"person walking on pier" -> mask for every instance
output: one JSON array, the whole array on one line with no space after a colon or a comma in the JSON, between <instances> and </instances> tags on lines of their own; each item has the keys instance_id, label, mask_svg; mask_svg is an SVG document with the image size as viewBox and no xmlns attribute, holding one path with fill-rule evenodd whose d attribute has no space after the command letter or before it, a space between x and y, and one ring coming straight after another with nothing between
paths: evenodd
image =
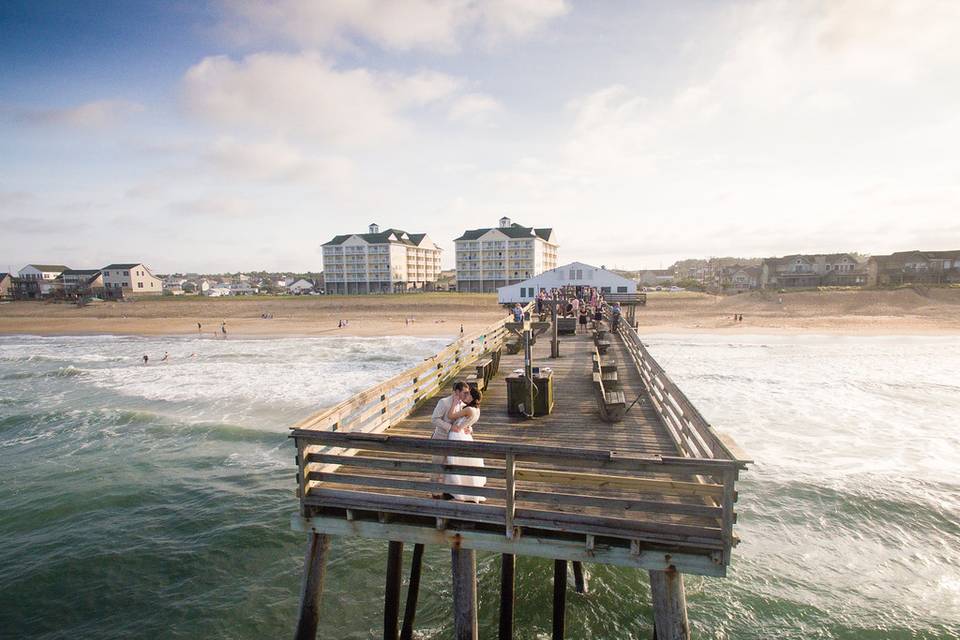
<instances>
[{"instance_id":1,"label":"person walking on pier","mask_svg":"<svg viewBox=\"0 0 960 640\"><path fill-rule=\"evenodd\" d=\"M431 423L434 428L432 439L447 440L453 422L447 418L448 413L462 409L464 405L472 400L469 386L464 382L458 381L454 383L452 393L438 402L431 416ZM443 482L443 474L435 472L431 476L431 482L438 483ZM433 456L432 460L433 464L443 464L445 456ZM434 498L440 498L440 495L435 494Z\"/></svg>"}]
</instances>

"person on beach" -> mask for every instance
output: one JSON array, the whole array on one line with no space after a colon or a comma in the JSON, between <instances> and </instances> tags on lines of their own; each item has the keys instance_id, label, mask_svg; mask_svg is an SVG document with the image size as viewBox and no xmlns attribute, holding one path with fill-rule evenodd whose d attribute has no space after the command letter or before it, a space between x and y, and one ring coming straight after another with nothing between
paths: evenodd
<instances>
[{"instance_id":1,"label":"person on beach","mask_svg":"<svg viewBox=\"0 0 960 640\"><path fill-rule=\"evenodd\" d=\"M149 364L148 363L149 358L147 354L144 354L142 358L143 364L145 365Z\"/></svg>"},{"instance_id":2,"label":"person on beach","mask_svg":"<svg viewBox=\"0 0 960 640\"><path fill-rule=\"evenodd\" d=\"M447 440L473 442L473 426L479 420L482 395L479 389L473 388L468 388L469 398L461 409L448 411L446 418L453 422ZM466 487L483 487L486 483L486 476L463 475L456 473L445 473L444 478L444 484L460 485ZM453 456L447 456L445 463L449 465L484 467L484 458L476 458ZM456 500L478 503L484 502L486 497L466 494L452 494L451 497Z\"/></svg>"},{"instance_id":3,"label":"person on beach","mask_svg":"<svg viewBox=\"0 0 960 640\"><path fill-rule=\"evenodd\" d=\"M447 440L453 422L447 418L447 414L452 410L456 411L462 408L465 403L471 401L470 387L464 382L458 381L454 383L452 393L438 402L431 416L431 423L434 428L432 439ZM432 473L430 482L439 483L443 481L443 473ZM434 464L443 464L444 456L433 456L432 460ZM435 494L434 498L440 498L440 495Z\"/></svg>"},{"instance_id":4,"label":"person on beach","mask_svg":"<svg viewBox=\"0 0 960 640\"><path fill-rule=\"evenodd\" d=\"M198 334L202 334L202 324L199 322L197 322L198 332Z\"/></svg>"},{"instance_id":5,"label":"person on beach","mask_svg":"<svg viewBox=\"0 0 960 640\"><path fill-rule=\"evenodd\" d=\"M227 337L227 330L224 321L221 326L221 330L223 338L224 339L228 338Z\"/></svg>"}]
</instances>

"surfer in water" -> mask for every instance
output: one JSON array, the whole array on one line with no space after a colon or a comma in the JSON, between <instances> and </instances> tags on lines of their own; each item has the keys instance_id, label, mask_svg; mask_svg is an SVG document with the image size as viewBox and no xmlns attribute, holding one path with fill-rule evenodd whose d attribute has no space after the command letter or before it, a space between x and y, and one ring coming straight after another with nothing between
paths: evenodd
<instances>
[{"instance_id":1,"label":"surfer in water","mask_svg":"<svg viewBox=\"0 0 960 640\"><path fill-rule=\"evenodd\" d=\"M148 363L149 358L147 354L144 354L142 358L143 364L145 365L149 364Z\"/></svg>"}]
</instances>

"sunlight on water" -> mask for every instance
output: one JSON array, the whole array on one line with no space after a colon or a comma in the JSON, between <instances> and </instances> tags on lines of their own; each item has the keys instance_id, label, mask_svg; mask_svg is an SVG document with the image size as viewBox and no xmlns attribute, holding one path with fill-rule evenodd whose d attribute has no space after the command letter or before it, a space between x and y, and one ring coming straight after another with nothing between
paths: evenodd
<instances>
[{"instance_id":1,"label":"sunlight on water","mask_svg":"<svg viewBox=\"0 0 960 640\"><path fill-rule=\"evenodd\" d=\"M261 638L290 636L296 612L304 540L289 530L295 469L286 427L307 414L420 361L446 344L443 339L386 338L303 338L219 341L204 338L63 337L0 337L0 638ZM960 340L953 338L877 338L660 336L649 339L651 350L714 426L731 434L756 462L740 481L738 546L728 579L687 578L691 624L699 638L957 638L960 628ZM323 605L322 638L368 638L380 635L385 544L336 540ZM647 638L650 633L649 592L642 572L595 566L589 596L568 595L568 638ZM526 557L517 563L517 638L549 638L552 564ZM449 553L428 549L417 620L422 639L450 636ZM496 635L499 569L496 556L479 555L481 637Z\"/></svg>"}]
</instances>

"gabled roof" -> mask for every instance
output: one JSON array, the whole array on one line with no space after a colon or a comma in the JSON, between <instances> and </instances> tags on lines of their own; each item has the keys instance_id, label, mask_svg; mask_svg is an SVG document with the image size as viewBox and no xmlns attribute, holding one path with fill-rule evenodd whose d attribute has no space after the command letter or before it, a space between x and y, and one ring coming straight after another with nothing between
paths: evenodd
<instances>
[{"instance_id":1,"label":"gabled roof","mask_svg":"<svg viewBox=\"0 0 960 640\"><path fill-rule=\"evenodd\" d=\"M65 271L69 269L69 267L62 265L40 264L30 263L23 268L29 267L33 267L39 271L46 272L61 272Z\"/></svg>"},{"instance_id":2,"label":"gabled roof","mask_svg":"<svg viewBox=\"0 0 960 640\"><path fill-rule=\"evenodd\" d=\"M143 263L114 263L102 268L103 270L114 269L131 269L139 266Z\"/></svg>"},{"instance_id":3,"label":"gabled roof","mask_svg":"<svg viewBox=\"0 0 960 640\"><path fill-rule=\"evenodd\" d=\"M548 242L553 232L552 228L539 228L525 227L516 223L514 223L507 227L499 227L483 228L465 231L461 236L455 239L455 241L466 240L475 240L492 230L496 230L513 239L519 239L531 237L538 237Z\"/></svg>"},{"instance_id":4,"label":"gabled roof","mask_svg":"<svg viewBox=\"0 0 960 640\"><path fill-rule=\"evenodd\" d=\"M929 251L912 250L898 252L888 255L873 256L871 259L878 261L900 261L912 258L917 258L926 260L937 259L960 259L960 250L936 251Z\"/></svg>"},{"instance_id":5,"label":"gabled roof","mask_svg":"<svg viewBox=\"0 0 960 640\"><path fill-rule=\"evenodd\" d=\"M409 234L402 230L390 228L377 233L352 234L338 235L321 246L334 246L342 244L351 237L359 237L369 244L401 244L411 246L417 246L422 239L427 234Z\"/></svg>"}]
</instances>

